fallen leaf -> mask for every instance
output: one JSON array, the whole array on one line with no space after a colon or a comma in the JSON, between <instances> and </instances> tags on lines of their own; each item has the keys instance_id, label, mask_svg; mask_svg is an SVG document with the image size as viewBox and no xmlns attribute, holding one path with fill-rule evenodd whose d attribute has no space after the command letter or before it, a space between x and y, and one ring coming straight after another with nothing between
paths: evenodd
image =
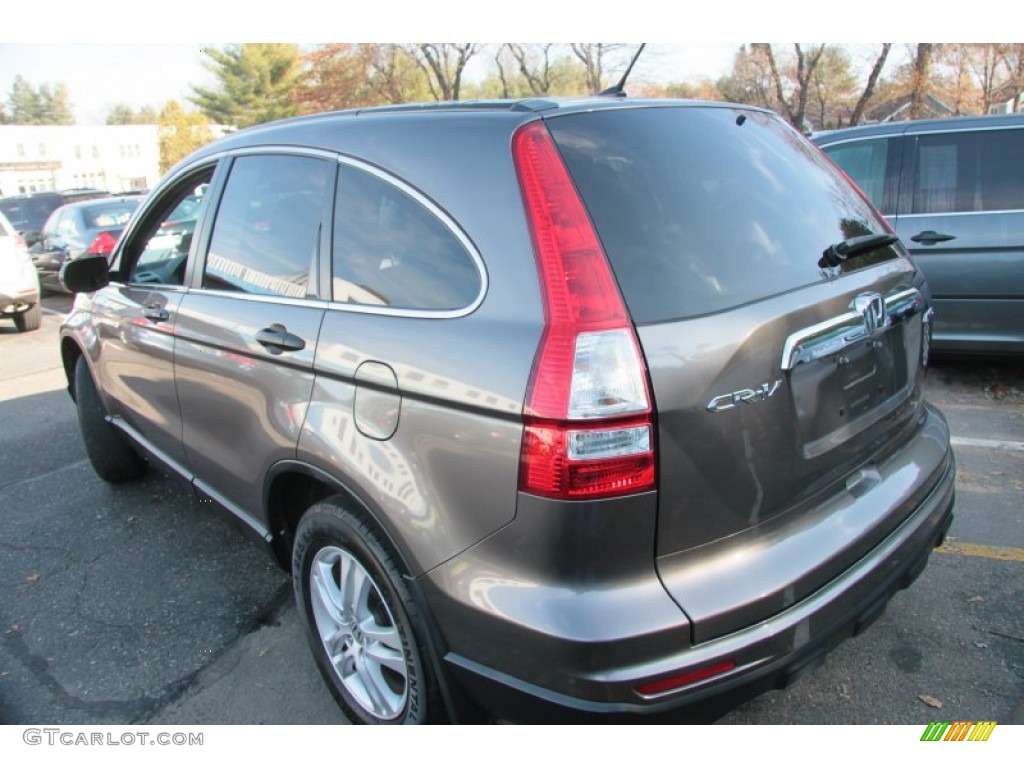
<instances>
[{"instance_id":1,"label":"fallen leaf","mask_svg":"<svg viewBox=\"0 0 1024 768\"><path fill-rule=\"evenodd\" d=\"M918 697L922 702L933 708L940 709L943 705L942 701L934 697L927 694L919 694Z\"/></svg>"},{"instance_id":2,"label":"fallen leaf","mask_svg":"<svg viewBox=\"0 0 1024 768\"><path fill-rule=\"evenodd\" d=\"M978 648L987 648L989 647L987 643L981 642L976 642L975 645Z\"/></svg>"}]
</instances>

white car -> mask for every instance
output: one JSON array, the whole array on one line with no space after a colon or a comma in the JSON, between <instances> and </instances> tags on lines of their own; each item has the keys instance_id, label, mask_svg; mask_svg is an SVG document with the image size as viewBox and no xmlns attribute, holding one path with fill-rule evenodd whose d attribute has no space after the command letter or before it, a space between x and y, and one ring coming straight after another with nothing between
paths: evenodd
<instances>
[{"instance_id":1,"label":"white car","mask_svg":"<svg viewBox=\"0 0 1024 768\"><path fill-rule=\"evenodd\" d=\"M5 217L0 213L0 318L12 318L18 330L24 332L38 329L41 324L40 289L37 271L31 260L24 240Z\"/></svg>"}]
</instances>

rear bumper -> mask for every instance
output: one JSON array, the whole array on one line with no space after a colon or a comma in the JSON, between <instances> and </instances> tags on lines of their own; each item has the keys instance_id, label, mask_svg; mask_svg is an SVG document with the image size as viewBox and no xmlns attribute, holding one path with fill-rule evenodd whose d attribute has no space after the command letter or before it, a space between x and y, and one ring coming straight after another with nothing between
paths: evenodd
<instances>
[{"instance_id":1,"label":"rear bumper","mask_svg":"<svg viewBox=\"0 0 1024 768\"><path fill-rule=\"evenodd\" d=\"M590 590L566 583L567 599L561 605L562 622L550 620L540 627L535 604L559 600L551 584L535 584L533 605L526 590L515 601L487 599L489 591L453 589L452 574L481 576L481 562L488 561L487 585L525 586L530 580L501 577L509 552L500 552L501 532L482 544L488 557L456 558L425 577L424 590L450 648L444 658L450 678L479 706L501 717L522 722L657 719L711 721L740 702L769 689L783 687L814 666L839 642L862 631L882 612L892 595L911 584L924 568L931 550L942 542L951 523L954 500L955 460L949 449L917 508L863 557L820 589L768 618L712 640L693 644L689 619L677 608L673 616L653 592L654 587L667 596L655 573L652 584L642 573L614 584L595 584ZM652 697L638 693L637 685L718 665L724 661L734 665L730 671ZM930 411L925 429L944 428L940 415ZM912 449L907 456L890 460L913 462Z\"/></svg>"},{"instance_id":2,"label":"rear bumper","mask_svg":"<svg viewBox=\"0 0 1024 768\"><path fill-rule=\"evenodd\" d=\"M0 316L16 315L26 311L39 302L39 292L34 286L21 291L5 290L0 290Z\"/></svg>"}]
</instances>

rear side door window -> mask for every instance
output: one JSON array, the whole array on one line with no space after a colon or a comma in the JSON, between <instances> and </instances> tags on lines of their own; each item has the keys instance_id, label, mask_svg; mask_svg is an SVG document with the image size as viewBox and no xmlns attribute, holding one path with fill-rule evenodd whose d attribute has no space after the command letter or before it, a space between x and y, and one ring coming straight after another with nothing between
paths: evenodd
<instances>
[{"instance_id":1,"label":"rear side door window","mask_svg":"<svg viewBox=\"0 0 1024 768\"><path fill-rule=\"evenodd\" d=\"M1024 203L1024 130L1015 130L928 134L918 136L915 157L914 183L911 214L938 214L1022 210Z\"/></svg>"},{"instance_id":2,"label":"rear side door window","mask_svg":"<svg viewBox=\"0 0 1024 768\"><path fill-rule=\"evenodd\" d=\"M318 257L321 221L325 194L332 172L330 162L317 158L288 155L254 155L235 158L220 201L212 233L202 281L202 288L243 293L300 298L315 295L316 289L308 279L317 270L311 269Z\"/></svg>"}]
</instances>

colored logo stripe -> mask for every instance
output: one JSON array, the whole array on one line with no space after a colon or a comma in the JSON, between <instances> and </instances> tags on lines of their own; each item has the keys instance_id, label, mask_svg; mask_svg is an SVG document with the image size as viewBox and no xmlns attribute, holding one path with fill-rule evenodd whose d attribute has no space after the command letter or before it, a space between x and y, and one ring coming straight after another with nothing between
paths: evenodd
<instances>
[{"instance_id":1,"label":"colored logo stripe","mask_svg":"<svg viewBox=\"0 0 1024 768\"><path fill-rule=\"evenodd\" d=\"M996 725L995 721L981 721L977 722L969 721L932 721L926 728L920 740L925 741L987 741Z\"/></svg>"}]
</instances>

